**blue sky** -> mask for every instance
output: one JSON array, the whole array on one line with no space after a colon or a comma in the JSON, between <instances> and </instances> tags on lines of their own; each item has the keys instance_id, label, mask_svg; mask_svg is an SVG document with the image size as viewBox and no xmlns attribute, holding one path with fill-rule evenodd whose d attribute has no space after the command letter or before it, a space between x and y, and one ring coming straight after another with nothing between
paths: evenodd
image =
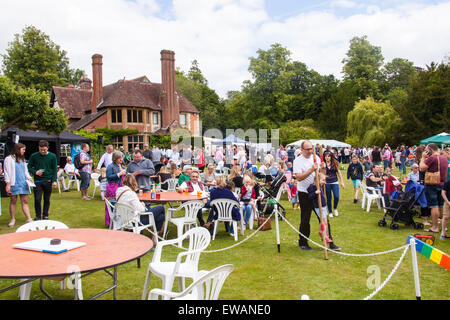
<instances>
[{"instance_id":1,"label":"blue sky","mask_svg":"<svg viewBox=\"0 0 450 320\"><path fill-rule=\"evenodd\" d=\"M437 4L447 2L442 0L417 0L413 1L409 0L353 0L345 0L339 1L325 0L264 0L264 6L269 16L274 19L281 20L303 13L314 11L321 11L325 10L334 12L337 15L341 17L347 17L354 14L362 13L366 13L368 8L373 6L373 8L377 7L381 10L392 8L401 4L406 4L411 3L427 5ZM156 0L160 8L159 16L167 18L173 18L171 11L173 7L172 0ZM129 1L137 1L135 0L126 0Z\"/></svg>"},{"instance_id":2,"label":"blue sky","mask_svg":"<svg viewBox=\"0 0 450 320\"><path fill-rule=\"evenodd\" d=\"M87 6L86 1L56 0L18 0L12 1L0 0L2 11L0 22L0 54L4 54L10 40L27 25L33 25L44 32L63 49L67 51L71 67L83 69L91 77L91 57L95 52L103 55L103 71L104 85L124 78L131 79L145 75L153 82L160 82L160 50L165 49L175 50L176 67L186 72L195 58L210 86L223 98L229 90L239 90L244 80L251 79L248 70L249 58L255 56L258 49L268 50L271 44L279 43L291 51L291 59L303 62L310 68L322 74L332 74L339 78L342 70L342 62L352 37L366 35L372 44L380 47L386 63L398 57L410 60L417 66L423 67L433 61L439 62L450 55L450 0L328 0L324 1L290 0L90 0Z\"/></svg>"}]
</instances>

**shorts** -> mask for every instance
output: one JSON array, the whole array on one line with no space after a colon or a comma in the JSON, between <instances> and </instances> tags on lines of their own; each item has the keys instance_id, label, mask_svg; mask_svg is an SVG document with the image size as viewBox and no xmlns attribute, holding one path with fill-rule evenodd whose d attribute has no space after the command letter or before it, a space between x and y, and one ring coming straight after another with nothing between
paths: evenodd
<instances>
[{"instance_id":1,"label":"shorts","mask_svg":"<svg viewBox=\"0 0 450 320\"><path fill-rule=\"evenodd\" d=\"M450 204L449 206L447 202L445 202L443 208L443 217L445 217L450 218Z\"/></svg>"},{"instance_id":2,"label":"shorts","mask_svg":"<svg viewBox=\"0 0 450 320\"><path fill-rule=\"evenodd\" d=\"M322 208L322 219L327 219L328 214L327 212L327 208L328 207L324 206ZM317 216L319 217L319 208L314 208L314 210Z\"/></svg>"},{"instance_id":3,"label":"shorts","mask_svg":"<svg viewBox=\"0 0 450 320\"><path fill-rule=\"evenodd\" d=\"M85 190L89 188L91 178L90 173L84 172L80 172L81 181L80 188L81 190Z\"/></svg>"},{"instance_id":4,"label":"shorts","mask_svg":"<svg viewBox=\"0 0 450 320\"><path fill-rule=\"evenodd\" d=\"M361 180L357 179L353 180L352 178L353 187L360 187L361 185Z\"/></svg>"},{"instance_id":5,"label":"shorts","mask_svg":"<svg viewBox=\"0 0 450 320\"><path fill-rule=\"evenodd\" d=\"M444 204L443 198L441 193L442 191L442 186L432 185L425 185L425 194L427 202L428 208L434 208L443 207L443 202Z\"/></svg>"}]
</instances>

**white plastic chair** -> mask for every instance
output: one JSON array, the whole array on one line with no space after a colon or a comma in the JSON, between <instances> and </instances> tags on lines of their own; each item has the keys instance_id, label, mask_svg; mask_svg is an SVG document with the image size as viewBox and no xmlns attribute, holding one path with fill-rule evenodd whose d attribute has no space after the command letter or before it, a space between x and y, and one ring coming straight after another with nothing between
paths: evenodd
<instances>
[{"instance_id":1,"label":"white plastic chair","mask_svg":"<svg viewBox=\"0 0 450 320\"><path fill-rule=\"evenodd\" d=\"M21 226L15 232L24 232L44 230L64 229L68 229L68 226L61 222L50 220L41 220L37 221L34 221ZM30 282L20 286L19 294L20 300L29 300L32 286L32 282ZM81 278L75 275L74 284L74 296L75 300L82 300L83 298L81 282ZM66 277L52 277L44 278L47 280L60 281L60 288L61 290L65 289L65 281ZM40 282L40 286L42 290L43 279L41 277ZM44 291L43 291L46 295L48 294Z\"/></svg>"},{"instance_id":2,"label":"white plastic chair","mask_svg":"<svg viewBox=\"0 0 450 320\"><path fill-rule=\"evenodd\" d=\"M149 265L147 273L142 296L142 300L146 299L147 292L150 280L152 274L162 279L162 290L171 291L176 277L178 281L179 290L183 291L185 287L185 278L195 279L198 275L198 266L200 255L209 245L211 240L211 236L208 230L202 227L197 227L189 230L180 238L160 241L156 246L152 261ZM162 250L164 246L176 244L182 241L189 237L189 244L187 250L179 253L175 262L165 262L161 261L162 255Z\"/></svg>"},{"instance_id":3,"label":"white plastic chair","mask_svg":"<svg viewBox=\"0 0 450 320\"><path fill-rule=\"evenodd\" d=\"M161 289L154 289L150 291L149 298L151 300L158 300L159 296L164 299L179 300L218 300L221 290L226 279L233 270L235 266L228 264L216 268L210 271L200 271L199 273L200 277L195 280L190 286L180 293L168 291Z\"/></svg>"},{"instance_id":4,"label":"white plastic chair","mask_svg":"<svg viewBox=\"0 0 450 320\"><path fill-rule=\"evenodd\" d=\"M224 177L228 177L228 176L230 173L230 169L227 167L222 167L221 172L221 173Z\"/></svg>"},{"instance_id":5,"label":"white plastic chair","mask_svg":"<svg viewBox=\"0 0 450 320\"><path fill-rule=\"evenodd\" d=\"M105 200L104 198L105 203L110 219L109 229L114 229L115 211L114 213L115 208L114 207L109 200L105 198Z\"/></svg>"},{"instance_id":6,"label":"white plastic chair","mask_svg":"<svg viewBox=\"0 0 450 320\"><path fill-rule=\"evenodd\" d=\"M184 232L184 228L185 226L189 228L192 226L197 227L197 215L198 211L202 209L204 205L203 201L199 200L194 200L190 201L187 201L177 208L170 208L167 210L163 233L165 238L167 235L167 230L169 221L177 226L177 238L181 238ZM180 217L174 217L173 214L178 211L181 211L184 210L184 216ZM178 245L180 248L182 244L180 240Z\"/></svg>"},{"instance_id":7,"label":"white plastic chair","mask_svg":"<svg viewBox=\"0 0 450 320\"><path fill-rule=\"evenodd\" d=\"M240 208L240 204L234 200L226 199L217 199L210 202L211 209L214 205L217 211L218 217L214 224L213 241L217 232L218 226L218 222L227 222L232 224L233 228L234 238L236 242L238 239L237 221L232 219L232 210L235 205ZM241 234L244 235L243 224L242 212L240 209L241 216L240 222Z\"/></svg>"},{"instance_id":8,"label":"white plastic chair","mask_svg":"<svg viewBox=\"0 0 450 320\"><path fill-rule=\"evenodd\" d=\"M375 200L379 209L381 209L381 205L380 201L384 201L380 191L372 187L367 187L367 185L363 183L361 183L362 201L362 208L363 210L366 206L366 211L370 213L370 209L372 201Z\"/></svg>"},{"instance_id":9,"label":"white plastic chair","mask_svg":"<svg viewBox=\"0 0 450 320\"><path fill-rule=\"evenodd\" d=\"M152 212L141 212L137 211L131 206L127 204L123 203L116 203L114 207L113 224L113 230L118 230L131 229L135 233L139 234L145 229L154 234L157 240L158 237L157 234L156 226ZM149 215L149 224L145 225L141 223L140 218L141 215ZM153 232L148 228L153 227Z\"/></svg>"},{"instance_id":10,"label":"white plastic chair","mask_svg":"<svg viewBox=\"0 0 450 320\"><path fill-rule=\"evenodd\" d=\"M172 178L165 180L164 183L165 185L167 182L167 190L162 190L160 191L167 192L176 192L176 187L178 183L178 179Z\"/></svg>"},{"instance_id":11,"label":"white plastic chair","mask_svg":"<svg viewBox=\"0 0 450 320\"><path fill-rule=\"evenodd\" d=\"M68 186L67 188L70 189L72 184L72 183L76 183L77 187L77 191L80 191L80 181L77 177L76 175L69 175Z\"/></svg>"},{"instance_id":12,"label":"white plastic chair","mask_svg":"<svg viewBox=\"0 0 450 320\"><path fill-rule=\"evenodd\" d=\"M95 197L95 193L96 189L100 187L100 182L99 180L100 174L96 173L92 173L91 175L91 179L93 179L94 183L94 187L92 199L93 198Z\"/></svg>"},{"instance_id":13,"label":"white plastic chair","mask_svg":"<svg viewBox=\"0 0 450 320\"><path fill-rule=\"evenodd\" d=\"M64 173L65 174L64 170L58 170L57 175L57 185L59 193L61 193L61 187L60 185L61 183L63 187L65 191L66 190L65 179Z\"/></svg>"}]
</instances>

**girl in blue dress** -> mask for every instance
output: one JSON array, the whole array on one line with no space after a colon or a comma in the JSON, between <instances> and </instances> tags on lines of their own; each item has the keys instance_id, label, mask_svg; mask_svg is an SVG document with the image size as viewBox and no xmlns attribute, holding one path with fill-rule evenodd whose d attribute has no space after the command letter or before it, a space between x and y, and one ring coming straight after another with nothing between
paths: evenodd
<instances>
[{"instance_id":1,"label":"girl in blue dress","mask_svg":"<svg viewBox=\"0 0 450 320\"><path fill-rule=\"evenodd\" d=\"M24 156L26 148L25 144L18 143L14 145L11 155L5 158L4 167L6 187L6 191L11 198L10 205L11 222L7 225L12 228L15 223L15 214L18 195L20 197L23 211L27 219L27 223L32 221L28 204L28 197L30 190L27 180L32 181L32 178L28 171Z\"/></svg>"}]
</instances>

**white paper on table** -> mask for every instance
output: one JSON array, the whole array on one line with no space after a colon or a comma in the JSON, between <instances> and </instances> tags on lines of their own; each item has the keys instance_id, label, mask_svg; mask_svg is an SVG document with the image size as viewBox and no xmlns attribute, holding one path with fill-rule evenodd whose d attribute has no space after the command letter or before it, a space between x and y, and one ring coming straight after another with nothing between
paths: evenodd
<instances>
[{"instance_id":1,"label":"white paper on table","mask_svg":"<svg viewBox=\"0 0 450 320\"><path fill-rule=\"evenodd\" d=\"M50 245L51 238L42 238L29 241L16 244L13 245L13 248L33 251L37 251L51 253L60 253L74 249L86 245L86 243L82 242L69 241L65 240L61 240L61 244L57 245Z\"/></svg>"}]
</instances>

